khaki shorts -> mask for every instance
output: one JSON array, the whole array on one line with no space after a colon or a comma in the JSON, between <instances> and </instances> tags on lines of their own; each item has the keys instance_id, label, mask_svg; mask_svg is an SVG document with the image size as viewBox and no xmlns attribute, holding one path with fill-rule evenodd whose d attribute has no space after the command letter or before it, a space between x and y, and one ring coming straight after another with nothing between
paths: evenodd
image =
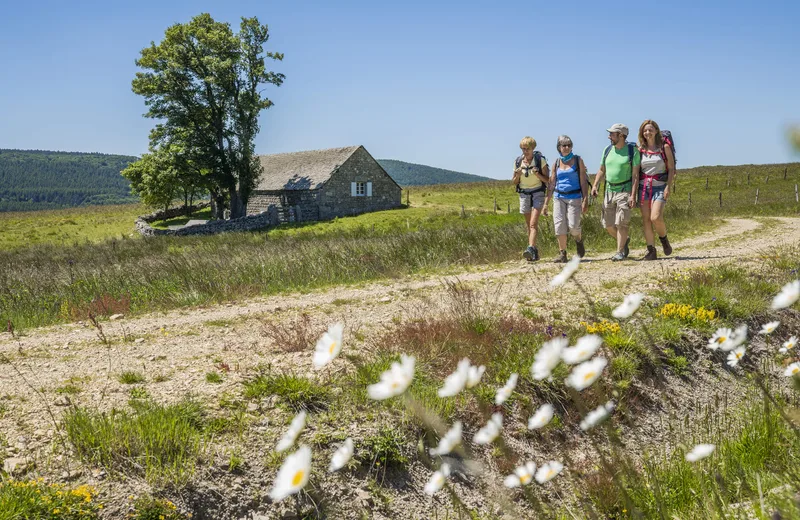
<instances>
[{"instance_id":1,"label":"khaki shorts","mask_svg":"<svg viewBox=\"0 0 800 520\"><path fill-rule=\"evenodd\" d=\"M545 189L532 193L519 192L520 200L520 214L526 214L531 213L532 209L536 209L540 210L543 208L545 199Z\"/></svg>"},{"instance_id":2,"label":"khaki shorts","mask_svg":"<svg viewBox=\"0 0 800 520\"><path fill-rule=\"evenodd\" d=\"M628 203L630 192L616 192L606 191L604 198L602 215L601 220L602 226L606 228L612 226L620 228L628 228L631 217L631 209Z\"/></svg>"},{"instance_id":3,"label":"khaki shorts","mask_svg":"<svg viewBox=\"0 0 800 520\"><path fill-rule=\"evenodd\" d=\"M581 208L582 198L568 199L563 199L557 197L553 199L553 216L555 231L555 235L566 235L569 231L573 236L577 237L581 235Z\"/></svg>"}]
</instances>

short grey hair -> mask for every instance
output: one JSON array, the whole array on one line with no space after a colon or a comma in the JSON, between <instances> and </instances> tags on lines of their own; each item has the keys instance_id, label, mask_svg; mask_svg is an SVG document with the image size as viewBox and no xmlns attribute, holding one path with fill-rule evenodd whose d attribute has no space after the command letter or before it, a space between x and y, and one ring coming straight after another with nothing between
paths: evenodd
<instances>
[{"instance_id":1,"label":"short grey hair","mask_svg":"<svg viewBox=\"0 0 800 520\"><path fill-rule=\"evenodd\" d=\"M563 144L569 144L574 146L574 144L572 140L569 136L565 135L560 135L557 140L557 151L561 152L560 151L560 145Z\"/></svg>"}]
</instances>

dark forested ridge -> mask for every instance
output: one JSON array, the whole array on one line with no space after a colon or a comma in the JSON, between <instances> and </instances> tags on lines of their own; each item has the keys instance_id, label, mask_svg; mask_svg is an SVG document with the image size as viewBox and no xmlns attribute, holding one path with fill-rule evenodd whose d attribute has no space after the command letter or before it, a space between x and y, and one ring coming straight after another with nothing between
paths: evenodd
<instances>
[{"instance_id":1,"label":"dark forested ridge","mask_svg":"<svg viewBox=\"0 0 800 520\"><path fill-rule=\"evenodd\" d=\"M131 203L139 200L131 194L128 181L120 175L121 171L137 157L89 153L0 149L0 211L28 211L87 205Z\"/></svg>"},{"instance_id":2,"label":"dark forested ridge","mask_svg":"<svg viewBox=\"0 0 800 520\"><path fill-rule=\"evenodd\" d=\"M379 159L378 162L395 181L402 186L445 184L493 181L498 180L476 175L459 172L423 165L405 162L397 160Z\"/></svg>"}]
</instances>

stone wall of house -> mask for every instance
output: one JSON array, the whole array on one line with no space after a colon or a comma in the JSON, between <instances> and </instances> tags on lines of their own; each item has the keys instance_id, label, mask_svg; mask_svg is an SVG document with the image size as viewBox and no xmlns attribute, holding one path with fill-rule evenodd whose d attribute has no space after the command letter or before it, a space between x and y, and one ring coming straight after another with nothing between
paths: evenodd
<instances>
[{"instance_id":1,"label":"stone wall of house","mask_svg":"<svg viewBox=\"0 0 800 520\"><path fill-rule=\"evenodd\" d=\"M254 191L251 195L247 207L247 215L254 215L262 212L272 205L277 206L280 212L281 222L308 221L315 221L320 219L319 209L317 200L318 196L318 190L287 190L283 191Z\"/></svg>"},{"instance_id":2,"label":"stone wall of house","mask_svg":"<svg viewBox=\"0 0 800 520\"><path fill-rule=\"evenodd\" d=\"M319 212L319 218L323 220L332 218L395 208L401 205L402 190L370 155L364 148L359 148L331 177L319 190L318 202ZM371 197L363 196L352 196L351 191L351 182L372 182L372 193Z\"/></svg>"}]
</instances>

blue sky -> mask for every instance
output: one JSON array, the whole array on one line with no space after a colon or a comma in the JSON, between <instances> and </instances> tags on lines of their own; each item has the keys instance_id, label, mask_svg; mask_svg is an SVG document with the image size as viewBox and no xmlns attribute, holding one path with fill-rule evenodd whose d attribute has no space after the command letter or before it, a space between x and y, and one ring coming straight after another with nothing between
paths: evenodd
<instances>
[{"instance_id":1,"label":"blue sky","mask_svg":"<svg viewBox=\"0 0 800 520\"><path fill-rule=\"evenodd\" d=\"M270 27L269 49L285 53L284 62L272 62L273 69L287 75L284 85L266 91L276 105L263 113L257 153L273 153L362 144L377 158L398 159L498 178L508 178L520 137L531 134L551 161L558 134L569 134L593 171L607 142L605 128L616 122L626 123L634 133L643 119L652 118L675 133L679 166L786 162L800 159L789 148L785 134L787 125L800 122L800 37L795 25L800 16L800 1L672 1L632 3L584 2L461 2L161 1L144 0L116 5L106 2L16 2L3 7L0 28L0 148L88 151L137 155L147 151L147 135L154 122L143 117L144 100L130 91L140 49L161 39L167 27L204 11L237 27L241 16L256 16Z\"/></svg>"}]
</instances>

